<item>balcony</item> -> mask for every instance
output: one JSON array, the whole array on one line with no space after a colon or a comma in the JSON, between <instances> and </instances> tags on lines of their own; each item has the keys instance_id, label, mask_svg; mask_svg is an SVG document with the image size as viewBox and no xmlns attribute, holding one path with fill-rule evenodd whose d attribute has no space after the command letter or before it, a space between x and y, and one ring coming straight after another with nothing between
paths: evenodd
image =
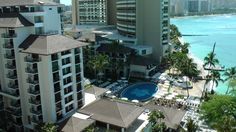
<instances>
[{"instance_id":1,"label":"balcony","mask_svg":"<svg viewBox=\"0 0 236 132\"><path fill-rule=\"evenodd\" d=\"M18 84L12 83L10 83L9 82L8 87L12 89L17 89L18 88Z\"/></svg>"},{"instance_id":2,"label":"balcony","mask_svg":"<svg viewBox=\"0 0 236 132\"><path fill-rule=\"evenodd\" d=\"M17 100L20 99L19 95L19 91L17 90L9 92L11 91L1 90L0 91L0 95L10 98Z\"/></svg>"},{"instance_id":3,"label":"balcony","mask_svg":"<svg viewBox=\"0 0 236 132\"><path fill-rule=\"evenodd\" d=\"M16 69L16 65L12 63L8 63L4 66L8 69L9 69L13 70Z\"/></svg>"},{"instance_id":4,"label":"balcony","mask_svg":"<svg viewBox=\"0 0 236 132\"><path fill-rule=\"evenodd\" d=\"M6 108L6 111L10 113L12 115L18 117L22 116L21 110L20 109L8 108L10 107Z\"/></svg>"},{"instance_id":5,"label":"balcony","mask_svg":"<svg viewBox=\"0 0 236 132\"><path fill-rule=\"evenodd\" d=\"M40 94L40 91L35 89L29 88L28 91L29 94L34 95L36 96Z\"/></svg>"},{"instance_id":6,"label":"balcony","mask_svg":"<svg viewBox=\"0 0 236 132\"><path fill-rule=\"evenodd\" d=\"M26 73L34 74L38 73L38 69L36 68L27 67L25 70Z\"/></svg>"},{"instance_id":7,"label":"balcony","mask_svg":"<svg viewBox=\"0 0 236 132\"><path fill-rule=\"evenodd\" d=\"M12 53L6 53L5 56L6 59L15 59L15 55Z\"/></svg>"},{"instance_id":8,"label":"balcony","mask_svg":"<svg viewBox=\"0 0 236 132\"><path fill-rule=\"evenodd\" d=\"M37 105L41 105L41 101L38 99L36 99L30 98L29 101L30 104Z\"/></svg>"},{"instance_id":9,"label":"balcony","mask_svg":"<svg viewBox=\"0 0 236 132\"><path fill-rule=\"evenodd\" d=\"M14 47L12 43L6 43L6 45L5 43L3 47L7 49L13 49Z\"/></svg>"},{"instance_id":10,"label":"balcony","mask_svg":"<svg viewBox=\"0 0 236 132\"><path fill-rule=\"evenodd\" d=\"M35 85L39 84L39 80L37 79L33 79L29 77L27 80L27 83L34 85Z\"/></svg>"},{"instance_id":11,"label":"balcony","mask_svg":"<svg viewBox=\"0 0 236 132\"><path fill-rule=\"evenodd\" d=\"M31 107L30 111L32 114L37 115L42 115L42 111L40 110L36 110L32 108Z\"/></svg>"},{"instance_id":12,"label":"balcony","mask_svg":"<svg viewBox=\"0 0 236 132\"><path fill-rule=\"evenodd\" d=\"M21 106L21 104L17 102L11 102L10 105L12 108L19 109Z\"/></svg>"},{"instance_id":13,"label":"balcony","mask_svg":"<svg viewBox=\"0 0 236 132\"><path fill-rule=\"evenodd\" d=\"M36 124L39 124L43 122L43 120L39 118L34 117L33 116L31 121Z\"/></svg>"},{"instance_id":14,"label":"balcony","mask_svg":"<svg viewBox=\"0 0 236 132\"><path fill-rule=\"evenodd\" d=\"M42 61L41 60L39 57L35 57L27 56L25 58L25 62L33 63L38 62Z\"/></svg>"},{"instance_id":15,"label":"balcony","mask_svg":"<svg viewBox=\"0 0 236 132\"><path fill-rule=\"evenodd\" d=\"M17 34L15 33L3 33L2 36L2 38L16 38L17 36Z\"/></svg>"},{"instance_id":16,"label":"balcony","mask_svg":"<svg viewBox=\"0 0 236 132\"><path fill-rule=\"evenodd\" d=\"M8 73L7 76L8 79L16 80L17 78L17 74L16 73L12 74Z\"/></svg>"}]
</instances>

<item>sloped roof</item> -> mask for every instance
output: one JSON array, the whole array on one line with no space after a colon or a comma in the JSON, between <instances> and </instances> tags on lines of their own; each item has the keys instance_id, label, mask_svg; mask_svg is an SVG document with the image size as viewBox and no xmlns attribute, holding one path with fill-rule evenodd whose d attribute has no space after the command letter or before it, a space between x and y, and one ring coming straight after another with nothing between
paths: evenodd
<instances>
[{"instance_id":1,"label":"sloped roof","mask_svg":"<svg viewBox=\"0 0 236 132\"><path fill-rule=\"evenodd\" d=\"M21 50L22 48L21 52L26 53L39 54L44 55L48 55L64 51L80 47L87 45L86 43L80 42L69 38L61 35L31 35L26 39L25 39L21 45L19 47Z\"/></svg>"},{"instance_id":2,"label":"sloped roof","mask_svg":"<svg viewBox=\"0 0 236 132\"><path fill-rule=\"evenodd\" d=\"M92 87L85 90L86 93L94 94L96 96L100 96L106 92L108 91L108 89L97 87L93 85Z\"/></svg>"},{"instance_id":3,"label":"sloped roof","mask_svg":"<svg viewBox=\"0 0 236 132\"><path fill-rule=\"evenodd\" d=\"M80 132L82 131L89 126L94 123L94 120L88 119L82 119L71 116L71 117L67 119L61 123L59 125L59 130L62 132Z\"/></svg>"},{"instance_id":4,"label":"sloped roof","mask_svg":"<svg viewBox=\"0 0 236 132\"><path fill-rule=\"evenodd\" d=\"M109 124L110 124L124 128L128 128L142 113L144 110L144 108L136 106L131 104L123 103L118 102L104 99L100 99L89 105L82 108L79 112L91 115L91 118L97 121L103 122Z\"/></svg>"},{"instance_id":5,"label":"sloped roof","mask_svg":"<svg viewBox=\"0 0 236 132\"><path fill-rule=\"evenodd\" d=\"M57 3L47 0L0 0L0 7L7 6L22 6L27 5L25 6L34 5L58 5Z\"/></svg>"},{"instance_id":6,"label":"sloped roof","mask_svg":"<svg viewBox=\"0 0 236 132\"><path fill-rule=\"evenodd\" d=\"M118 53L127 54L133 52L131 51L135 51L134 50L128 47L126 47L122 45L118 44L120 45L106 44L102 44L101 46L97 48L97 51L102 52L114 53Z\"/></svg>"},{"instance_id":7,"label":"sloped roof","mask_svg":"<svg viewBox=\"0 0 236 132\"><path fill-rule=\"evenodd\" d=\"M10 27L14 28L21 27L34 26L34 24L30 22L21 15L18 13L3 13L5 14L0 14L0 27L4 28L8 28Z\"/></svg>"}]
</instances>

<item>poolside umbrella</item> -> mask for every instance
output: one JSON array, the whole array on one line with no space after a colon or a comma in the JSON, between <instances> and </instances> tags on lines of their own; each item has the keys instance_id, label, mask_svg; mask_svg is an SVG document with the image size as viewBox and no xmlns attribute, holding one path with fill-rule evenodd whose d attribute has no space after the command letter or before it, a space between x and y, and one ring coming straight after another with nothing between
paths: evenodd
<instances>
[{"instance_id":1,"label":"poolside umbrella","mask_svg":"<svg viewBox=\"0 0 236 132\"><path fill-rule=\"evenodd\" d=\"M111 91L107 91L106 94L111 94Z\"/></svg>"},{"instance_id":2,"label":"poolside umbrella","mask_svg":"<svg viewBox=\"0 0 236 132\"><path fill-rule=\"evenodd\" d=\"M112 99L116 98L116 96L112 95L114 96L111 96Z\"/></svg>"},{"instance_id":3,"label":"poolside umbrella","mask_svg":"<svg viewBox=\"0 0 236 132\"><path fill-rule=\"evenodd\" d=\"M178 93L174 92L171 94L176 96L179 95Z\"/></svg>"},{"instance_id":4,"label":"poolside umbrella","mask_svg":"<svg viewBox=\"0 0 236 132\"><path fill-rule=\"evenodd\" d=\"M139 102L138 100L132 100L132 102L136 103L140 103Z\"/></svg>"},{"instance_id":5,"label":"poolside umbrella","mask_svg":"<svg viewBox=\"0 0 236 132\"><path fill-rule=\"evenodd\" d=\"M123 100L128 100L128 98L122 97L124 98L120 98Z\"/></svg>"}]
</instances>

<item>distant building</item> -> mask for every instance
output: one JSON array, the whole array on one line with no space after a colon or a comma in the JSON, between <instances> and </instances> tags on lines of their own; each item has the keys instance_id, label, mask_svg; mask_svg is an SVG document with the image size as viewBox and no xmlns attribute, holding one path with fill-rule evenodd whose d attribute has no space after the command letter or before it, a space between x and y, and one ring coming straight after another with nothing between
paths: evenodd
<instances>
[{"instance_id":1,"label":"distant building","mask_svg":"<svg viewBox=\"0 0 236 132\"><path fill-rule=\"evenodd\" d=\"M185 15L187 10L186 5L186 0L170 0L170 12L171 16L181 16Z\"/></svg>"},{"instance_id":2,"label":"distant building","mask_svg":"<svg viewBox=\"0 0 236 132\"><path fill-rule=\"evenodd\" d=\"M188 11L187 9L189 15L194 14L192 15L197 14L201 14L210 13L212 9L211 2L211 0L188 0L187 3L187 7Z\"/></svg>"},{"instance_id":3,"label":"distant building","mask_svg":"<svg viewBox=\"0 0 236 132\"><path fill-rule=\"evenodd\" d=\"M110 25L115 24L114 21L116 20L108 20L111 19L115 19L114 15L115 13L116 8L115 7L115 0L72 0L72 2L73 8L72 6L73 14L73 24L76 25L81 24L79 25L86 24L94 24L99 25L103 24L103 25L107 24ZM109 16L112 15L114 16Z\"/></svg>"}]
</instances>

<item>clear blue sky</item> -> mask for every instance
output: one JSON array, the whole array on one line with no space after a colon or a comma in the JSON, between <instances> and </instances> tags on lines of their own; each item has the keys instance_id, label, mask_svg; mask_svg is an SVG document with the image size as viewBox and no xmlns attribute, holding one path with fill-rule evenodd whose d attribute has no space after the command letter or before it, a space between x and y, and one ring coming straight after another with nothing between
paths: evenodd
<instances>
[{"instance_id":1,"label":"clear blue sky","mask_svg":"<svg viewBox=\"0 0 236 132\"><path fill-rule=\"evenodd\" d=\"M71 1L73 0L60 0L61 3L67 5L71 5Z\"/></svg>"}]
</instances>

